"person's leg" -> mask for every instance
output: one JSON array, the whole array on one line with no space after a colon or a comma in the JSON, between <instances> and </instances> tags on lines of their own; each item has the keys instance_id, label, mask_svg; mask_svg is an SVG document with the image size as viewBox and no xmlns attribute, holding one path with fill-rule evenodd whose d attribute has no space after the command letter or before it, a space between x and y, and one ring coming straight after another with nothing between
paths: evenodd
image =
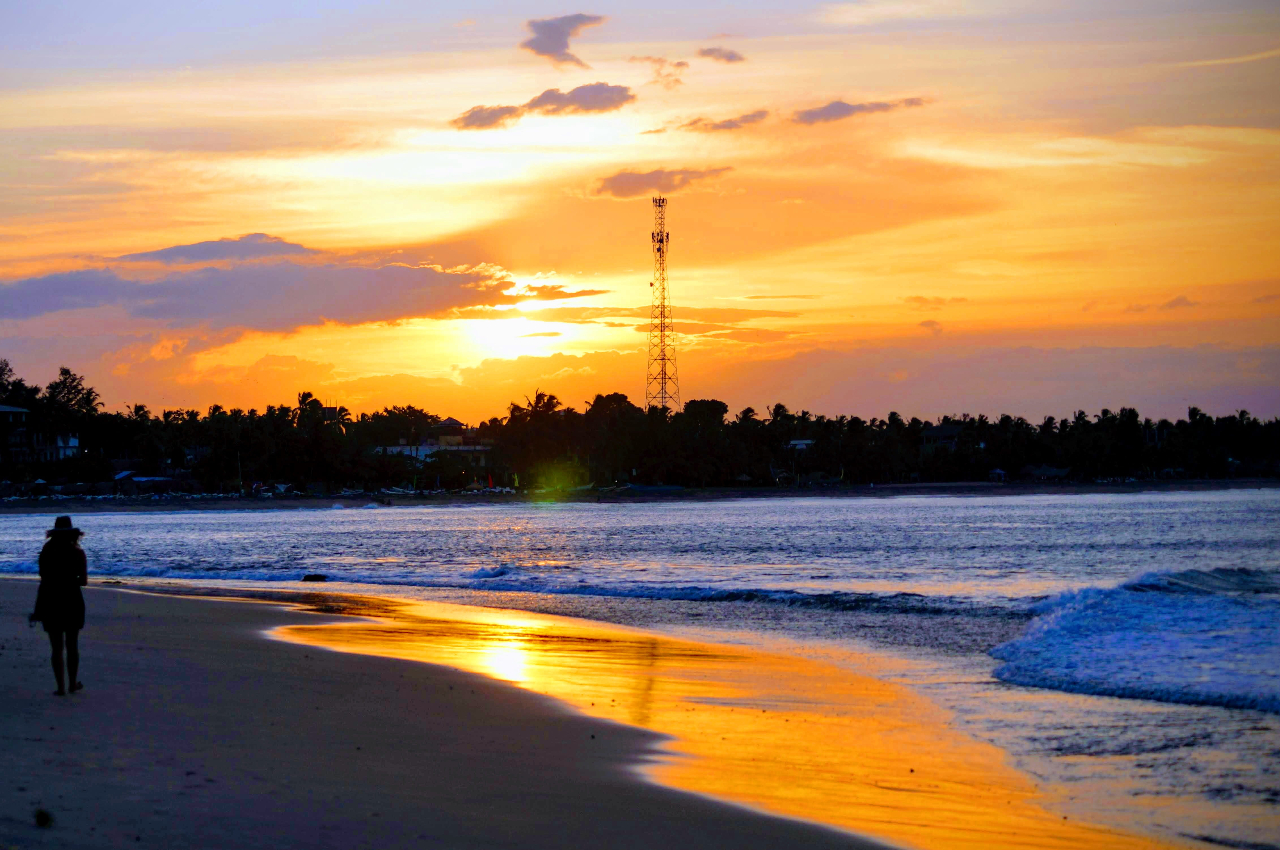
<instances>
[{"instance_id":1,"label":"person's leg","mask_svg":"<svg viewBox=\"0 0 1280 850\"><path fill-rule=\"evenodd\" d=\"M83 687L78 678L79 659L78 650L78 630L68 630L66 634L66 656L67 678L70 692L76 692Z\"/></svg>"},{"instance_id":2,"label":"person's leg","mask_svg":"<svg viewBox=\"0 0 1280 850\"><path fill-rule=\"evenodd\" d=\"M57 685L56 696L65 694L65 685L63 661L63 633L59 630L52 630L47 633L51 644L51 661Z\"/></svg>"}]
</instances>

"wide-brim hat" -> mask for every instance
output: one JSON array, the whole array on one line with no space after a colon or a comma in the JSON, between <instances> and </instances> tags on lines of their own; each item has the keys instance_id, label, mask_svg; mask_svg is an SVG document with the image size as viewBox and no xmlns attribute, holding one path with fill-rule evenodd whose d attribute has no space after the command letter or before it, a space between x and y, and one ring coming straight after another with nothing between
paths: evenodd
<instances>
[{"instance_id":1,"label":"wide-brim hat","mask_svg":"<svg viewBox=\"0 0 1280 850\"><path fill-rule=\"evenodd\" d=\"M71 516L60 516L55 519L54 527L45 533L50 537L63 535L77 537L81 536L83 533L80 529L73 527Z\"/></svg>"}]
</instances>

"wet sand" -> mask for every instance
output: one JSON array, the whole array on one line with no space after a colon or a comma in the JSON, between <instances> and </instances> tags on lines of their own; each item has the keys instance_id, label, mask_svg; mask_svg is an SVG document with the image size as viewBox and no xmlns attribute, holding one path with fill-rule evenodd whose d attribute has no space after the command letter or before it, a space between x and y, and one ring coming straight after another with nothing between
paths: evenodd
<instances>
[{"instance_id":1,"label":"wet sand","mask_svg":"<svg viewBox=\"0 0 1280 850\"><path fill-rule=\"evenodd\" d=\"M89 589L90 628L84 635L86 693L62 700L52 697L43 635L23 623L34 583L0 579L0 672L6 684L0 696L0 776L15 778L0 786L0 844L104 847L135 839L163 846L717 847L869 847L854 833L913 847L1155 847L1172 845L1063 819L999 750L954 731L937 708L903 688L807 660L674 639L625 628L525 612L308 594L320 610L362 612L363 620L248 603L174 598ZM30 818L38 805L55 813L55 827L38 831ZM849 833L767 815L763 811L841 827Z\"/></svg>"},{"instance_id":2,"label":"wet sand","mask_svg":"<svg viewBox=\"0 0 1280 850\"><path fill-rule=\"evenodd\" d=\"M259 603L145 595L91 587L86 593L90 621L81 641L84 693L54 698L44 634L25 625L36 585L29 581L0 581L0 847L325 848L637 848L767 847L872 848L873 843L833 830L756 813L643 781L633 768L660 743L654 733L579 715L544 697L481 675L401 660L332 652L264 637L265 630L334 619ZM54 815L53 827L40 829L33 824L38 807Z\"/></svg>"}]
</instances>

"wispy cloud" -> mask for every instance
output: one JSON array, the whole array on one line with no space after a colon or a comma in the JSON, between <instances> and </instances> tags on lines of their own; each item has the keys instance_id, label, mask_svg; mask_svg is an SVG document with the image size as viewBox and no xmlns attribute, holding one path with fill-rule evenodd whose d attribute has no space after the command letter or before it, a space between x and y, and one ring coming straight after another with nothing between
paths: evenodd
<instances>
[{"instance_id":1,"label":"wispy cloud","mask_svg":"<svg viewBox=\"0 0 1280 850\"><path fill-rule=\"evenodd\" d=\"M590 67L569 50L569 39L578 35L584 28L601 24L606 19L602 16L579 13L560 17L527 21L526 26L533 36L519 45L540 56L547 57L557 64L570 64L585 68Z\"/></svg>"},{"instance_id":2,"label":"wispy cloud","mask_svg":"<svg viewBox=\"0 0 1280 850\"><path fill-rule=\"evenodd\" d=\"M313 254L318 252L295 243L263 233L253 233L233 239L227 238L171 247L154 251L123 255L116 259L127 261L150 261L171 264L234 260L250 260L268 257Z\"/></svg>"},{"instance_id":3,"label":"wispy cloud","mask_svg":"<svg viewBox=\"0 0 1280 850\"><path fill-rule=\"evenodd\" d=\"M734 50L718 46L700 48L697 55L700 57L706 58L725 63L738 63L746 61L746 57L740 53Z\"/></svg>"},{"instance_id":4,"label":"wispy cloud","mask_svg":"<svg viewBox=\"0 0 1280 850\"><path fill-rule=\"evenodd\" d=\"M1272 294L1269 294L1257 297L1253 299L1252 303L1261 304L1274 303L1272 302L1280 301L1280 293L1276 293Z\"/></svg>"},{"instance_id":5,"label":"wispy cloud","mask_svg":"<svg viewBox=\"0 0 1280 850\"><path fill-rule=\"evenodd\" d=\"M733 170L729 167L701 170L687 169L671 170L659 169L647 172L623 171L602 179L600 185L596 190L596 195L607 194L617 198L629 198L653 192L668 193L677 191L696 181L712 178Z\"/></svg>"},{"instance_id":6,"label":"wispy cloud","mask_svg":"<svg viewBox=\"0 0 1280 850\"><path fill-rule=\"evenodd\" d=\"M997 10L991 3L980 4L963 0L857 0L857 2L829 3L820 8L819 19L825 23L843 26L868 26L887 22L993 14Z\"/></svg>"},{"instance_id":7,"label":"wispy cloud","mask_svg":"<svg viewBox=\"0 0 1280 850\"><path fill-rule=\"evenodd\" d=\"M922 97L913 97L891 102L867 102L852 104L839 100L833 101L823 106L795 112L792 119L794 122L807 125L836 121L857 115L887 112L903 108L922 107L928 102Z\"/></svg>"},{"instance_id":8,"label":"wispy cloud","mask_svg":"<svg viewBox=\"0 0 1280 850\"><path fill-rule=\"evenodd\" d=\"M680 129L703 132L710 132L740 129L747 126L761 122L770 114L768 110L761 109L732 118L717 121L701 118L697 118L682 125Z\"/></svg>"},{"instance_id":9,"label":"wispy cloud","mask_svg":"<svg viewBox=\"0 0 1280 850\"><path fill-rule=\"evenodd\" d=\"M1192 301L1184 295L1180 295L1160 305L1160 310L1171 310L1198 306L1199 302Z\"/></svg>"},{"instance_id":10,"label":"wispy cloud","mask_svg":"<svg viewBox=\"0 0 1280 850\"><path fill-rule=\"evenodd\" d=\"M562 332L538 332L521 335L521 338L549 338L562 336Z\"/></svg>"},{"instance_id":11,"label":"wispy cloud","mask_svg":"<svg viewBox=\"0 0 1280 850\"><path fill-rule=\"evenodd\" d=\"M918 326L929 331L934 337L939 336L942 332L942 326L937 320L925 320L918 323Z\"/></svg>"},{"instance_id":12,"label":"wispy cloud","mask_svg":"<svg viewBox=\"0 0 1280 850\"><path fill-rule=\"evenodd\" d=\"M1233 57L1175 63L1175 67L1206 67L1249 63L1269 59L1280 58L1280 48Z\"/></svg>"},{"instance_id":13,"label":"wispy cloud","mask_svg":"<svg viewBox=\"0 0 1280 850\"><path fill-rule=\"evenodd\" d=\"M672 90L683 84L681 77L684 71L688 69L689 63L683 60L673 61L659 56L630 56L628 61L636 63L648 63L652 68L654 76L650 83L662 86L668 90Z\"/></svg>"},{"instance_id":14,"label":"wispy cloud","mask_svg":"<svg viewBox=\"0 0 1280 850\"><path fill-rule=\"evenodd\" d=\"M945 306L966 302L968 300L963 297L955 297L949 298L917 296L908 296L903 299L906 303L919 310L930 310L939 309Z\"/></svg>"},{"instance_id":15,"label":"wispy cloud","mask_svg":"<svg viewBox=\"0 0 1280 850\"><path fill-rule=\"evenodd\" d=\"M456 129L489 129L505 126L515 121L525 112L521 106L475 106L450 122Z\"/></svg>"},{"instance_id":16,"label":"wispy cloud","mask_svg":"<svg viewBox=\"0 0 1280 850\"><path fill-rule=\"evenodd\" d=\"M469 130L492 129L507 126L529 112L553 115L567 113L585 113L613 111L635 100L636 96L629 87L598 82L577 87L565 93L558 89L548 89L521 106L476 106L449 122L457 129Z\"/></svg>"}]
</instances>

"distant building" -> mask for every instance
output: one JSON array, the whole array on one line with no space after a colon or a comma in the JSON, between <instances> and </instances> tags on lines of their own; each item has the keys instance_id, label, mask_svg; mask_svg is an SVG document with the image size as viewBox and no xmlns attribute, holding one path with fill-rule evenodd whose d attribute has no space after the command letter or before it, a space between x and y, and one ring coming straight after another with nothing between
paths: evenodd
<instances>
[{"instance_id":1,"label":"distant building","mask_svg":"<svg viewBox=\"0 0 1280 850\"><path fill-rule=\"evenodd\" d=\"M396 446L378 447L375 452L386 455L404 455L421 462L449 457L469 467L483 469L492 466L488 458L492 448L491 441L479 439L478 429L470 428L458 420L451 417L436 424L426 438L414 445L403 437Z\"/></svg>"},{"instance_id":2,"label":"distant building","mask_svg":"<svg viewBox=\"0 0 1280 850\"><path fill-rule=\"evenodd\" d=\"M30 427L30 411L24 408L0 404L0 463L14 464L19 463L56 461L78 456L81 452L78 435L73 433L51 434L43 433Z\"/></svg>"},{"instance_id":3,"label":"distant building","mask_svg":"<svg viewBox=\"0 0 1280 850\"><path fill-rule=\"evenodd\" d=\"M81 454L78 435L72 434L60 434L48 435L36 434L34 442L34 452L36 460L48 462L72 458Z\"/></svg>"},{"instance_id":4,"label":"distant building","mask_svg":"<svg viewBox=\"0 0 1280 850\"><path fill-rule=\"evenodd\" d=\"M954 452L958 446L959 438L963 429L961 425L953 424L945 424L926 428L922 432L922 454L928 455L938 451Z\"/></svg>"}]
</instances>

